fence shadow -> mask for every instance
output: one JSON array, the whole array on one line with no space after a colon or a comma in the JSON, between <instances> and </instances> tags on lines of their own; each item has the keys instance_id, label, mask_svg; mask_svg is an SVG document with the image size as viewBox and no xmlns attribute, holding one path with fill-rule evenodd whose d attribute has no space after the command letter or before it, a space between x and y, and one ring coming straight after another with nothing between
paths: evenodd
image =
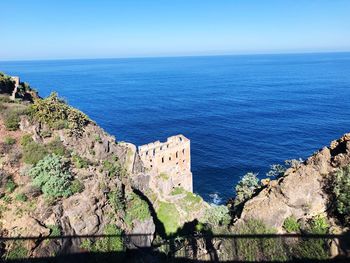
<instances>
[{"instance_id":1,"label":"fence shadow","mask_svg":"<svg viewBox=\"0 0 350 263\"><path fill-rule=\"evenodd\" d=\"M350 234L337 235L293 234L231 235L218 235L211 233L207 234L184 235L153 242L152 247L140 247L130 246L130 241L135 237L148 239L151 235L147 234L115 235L56 236L40 237L0 237L0 262L30 262L34 263L45 262L118 262L350 262ZM84 241L99 242L99 247L89 250L85 247L77 245ZM28 244L35 245L31 252L25 249ZM114 243L122 239L122 246L116 247ZM48 249L60 247L53 252ZM332 255L328 252L333 250ZM37 253L33 255L35 249ZM334 254L335 249L337 255Z\"/></svg>"}]
</instances>

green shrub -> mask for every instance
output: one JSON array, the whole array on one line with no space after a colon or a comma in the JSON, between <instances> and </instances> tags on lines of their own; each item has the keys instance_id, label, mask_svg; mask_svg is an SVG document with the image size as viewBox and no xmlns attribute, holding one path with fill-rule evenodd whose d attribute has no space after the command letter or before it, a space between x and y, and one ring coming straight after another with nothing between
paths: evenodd
<instances>
[{"instance_id":1,"label":"green shrub","mask_svg":"<svg viewBox=\"0 0 350 263\"><path fill-rule=\"evenodd\" d=\"M123 193L121 189L117 189L113 191L110 191L107 195L108 201L109 203L115 211L116 212L118 212L120 210L124 210L125 206L124 198Z\"/></svg>"},{"instance_id":2,"label":"green shrub","mask_svg":"<svg viewBox=\"0 0 350 263\"><path fill-rule=\"evenodd\" d=\"M16 186L16 185L12 179L11 178L6 182L5 187L6 191L10 193L11 193L15 190Z\"/></svg>"},{"instance_id":3,"label":"green shrub","mask_svg":"<svg viewBox=\"0 0 350 263\"><path fill-rule=\"evenodd\" d=\"M37 163L50 153L53 154L61 156L68 156L69 154L68 152L62 143L57 137L46 145L34 142L30 135L24 135L21 140L21 144L23 148L23 154L22 158L24 163L31 164L35 165Z\"/></svg>"},{"instance_id":4,"label":"green shrub","mask_svg":"<svg viewBox=\"0 0 350 263\"><path fill-rule=\"evenodd\" d=\"M19 118L18 114L12 112L6 116L4 122L4 124L7 130L12 131L14 131L18 129L19 127L20 118Z\"/></svg>"},{"instance_id":5,"label":"green shrub","mask_svg":"<svg viewBox=\"0 0 350 263\"><path fill-rule=\"evenodd\" d=\"M85 159L75 154L73 154L72 157L72 161L75 167L79 169L84 168L88 168L89 164L88 160Z\"/></svg>"},{"instance_id":6,"label":"green shrub","mask_svg":"<svg viewBox=\"0 0 350 263\"><path fill-rule=\"evenodd\" d=\"M285 261L288 259L288 255L284 249L280 239L270 238L265 237L249 238L242 238L237 238L236 247L237 255L240 261L267 261L265 262L274 261ZM261 221L253 219L239 225L236 225L234 230L236 234L240 235L244 235L265 234L276 234L276 230L268 227Z\"/></svg>"},{"instance_id":7,"label":"green shrub","mask_svg":"<svg viewBox=\"0 0 350 263\"><path fill-rule=\"evenodd\" d=\"M99 143L102 143L102 139L101 139L100 135L96 134L95 137L95 141Z\"/></svg>"},{"instance_id":8,"label":"green shrub","mask_svg":"<svg viewBox=\"0 0 350 263\"><path fill-rule=\"evenodd\" d=\"M127 198L127 204L126 209L125 222L131 226L133 220L138 220L142 222L150 218L151 216L147 202L141 199L137 194L133 193L131 193Z\"/></svg>"},{"instance_id":9,"label":"green shrub","mask_svg":"<svg viewBox=\"0 0 350 263\"><path fill-rule=\"evenodd\" d=\"M176 233L176 232L180 226L179 223L180 214L176 208L175 204L164 202L159 202L159 206L156 212L159 220L161 221L164 226L166 234L169 235Z\"/></svg>"},{"instance_id":10,"label":"green shrub","mask_svg":"<svg viewBox=\"0 0 350 263\"><path fill-rule=\"evenodd\" d=\"M84 189L84 184L80 181L78 179L74 179L76 180L73 180L71 184L70 189L72 193L73 194L77 193L81 193Z\"/></svg>"},{"instance_id":11,"label":"green shrub","mask_svg":"<svg viewBox=\"0 0 350 263\"><path fill-rule=\"evenodd\" d=\"M71 179L72 177L65 166L60 157L54 154L52 154L45 157L41 160L29 171L29 175L33 178L33 185L39 187L45 196L52 197L69 197L72 193L70 186L71 186Z\"/></svg>"},{"instance_id":12,"label":"green shrub","mask_svg":"<svg viewBox=\"0 0 350 263\"><path fill-rule=\"evenodd\" d=\"M171 195L175 196L173 195L178 195L186 193L187 192L183 189L185 188L180 187L176 187L172 190Z\"/></svg>"},{"instance_id":13,"label":"green shrub","mask_svg":"<svg viewBox=\"0 0 350 263\"><path fill-rule=\"evenodd\" d=\"M343 218L343 222L344 220L345 224L350 225L350 170L350 165L338 170L334 177L333 193L335 197L335 202L337 211Z\"/></svg>"},{"instance_id":14,"label":"green shrub","mask_svg":"<svg viewBox=\"0 0 350 263\"><path fill-rule=\"evenodd\" d=\"M15 139L11 137L7 136L6 138L5 136L4 143L8 145L12 145L16 143L16 139Z\"/></svg>"},{"instance_id":15,"label":"green shrub","mask_svg":"<svg viewBox=\"0 0 350 263\"><path fill-rule=\"evenodd\" d=\"M308 231L313 234L327 234L330 226L326 217L320 215L313 217L309 225L309 227Z\"/></svg>"},{"instance_id":16,"label":"green shrub","mask_svg":"<svg viewBox=\"0 0 350 263\"><path fill-rule=\"evenodd\" d=\"M242 203L251 198L251 197L257 188L259 188L259 179L257 178L257 174L250 172L245 175L242 178L235 187L236 197L234 202L236 206Z\"/></svg>"},{"instance_id":17,"label":"green shrub","mask_svg":"<svg viewBox=\"0 0 350 263\"><path fill-rule=\"evenodd\" d=\"M50 234L51 238L53 236L59 236L61 235L61 231L59 226L57 225L47 225L47 226L50 230Z\"/></svg>"},{"instance_id":18,"label":"green shrub","mask_svg":"<svg viewBox=\"0 0 350 263\"><path fill-rule=\"evenodd\" d=\"M105 160L103 163L103 170L108 173L106 174L111 177L120 175L119 176L123 177L126 175L126 171L125 170L120 164L118 161L113 161Z\"/></svg>"},{"instance_id":19,"label":"green shrub","mask_svg":"<svg viewBox=\"0 0 350 263\"><path fill-rule=\"evenodd\" d=\"M325 260L329 258L329 240L322 238L314 238L316 239L309 238L305 238L300 240L292 249L294 256L301 259ZM327 234L329 229L329 225L327 219L323 216L318 215L311 219L306 230L310 234Z\"/></svg>"},{"instance_id":20,"label":"green shrub","mask_svg":"<svg viewBox=\"0 0 350 263\"><path fill-rule=\"evenodd\" d=\"M55 139L49 142L46 146L47 151L50 153L51 153L62 156L67 156L68 154L68 153L65 147L61 141L57 136Z\"/></svg>"},{"instance_id":21,"label":"green shrub","mask_svg":"<svg viewBox=\"0 0 350 263\"><path fill-rule=\"evenodd\" d=\"M208 223L214 226L224 225L228 225L229 224L231 220L231 216L230 216L228 207L223 205L211 205L205 212L205 214L203 218L203 222Z\"/></svg>"},{"instance_id":22,"label":"green shrub","mask_svg":"<svg viewBox=\"0 0 350 263\"><path fill-rule=\"evenodd\" d=\"M12 201L12 197L8 195L6 195L2 197L2 200L7 204L11 203Z\"/></svg>"},{"instance_id":23,"label":"green shrub","mask_svg":"<svg viewBox=\"0 0 350 263\"><path fill-rule=\"evenodd\" d=\"M20 142L21 146L25 146L29 144L30 143L34 142L33 137L32 139L32 135L28 134L26 134L22 136Z\"/></svg>"},{"instance_id":24,"label":"green shrub","mask_svg":"<svg viewBox=\"0 0 350 263\"><path fill-rule=\"evenodd\" d=\"M27 140L23 148L23 152L22 159L23 157L23 162L27 164L31 164L35 165L36 164L46 156L47 156L48 152L44 145L36 143L36 142Z\"/></svg>"},{"instance_id":25,"label":"green shrub","mask_svg":"<svg viewBox=\"0 0 350 263\"><path fill-rule=\"evenodd\" d=\"M15 240L10 249L5 255L6 260L18 260L27 258L28 254L28 250L27 250L23 241L17 240L16 242Z\"/></svg>"},{"instance_id":26,"label":"green shrub","mask_svg":"<svg viewBox=\"0 0 350 263\"><path fill-rule=\"evenodd\" d=\"M300 231L300 227L301 227L300 223L298 223L296 218L293 216L289 216L291 217L288 217L284 220L283 227L286 231L288 233L295 233Z\"/></svg>"},{"instance_id":27,"label":"green shrub","mask_svg":"<svg viewBox=\"0 0 350 263\"><path fill-rule=\"evenodd\" d=\"M28 199L26 195L22 193L18 194L17 194L15 198L17 201L26 202Z\"/></svg>"},{"instance_id":28,"label":"green shrub","mask_svg":"<svg viewBox=\"0 0 350 263\"><path fill-rule=\"evenodd\" d=\"M286 167L280 164L274 164L270 165L270 170L265 174L269 177L279 178L283 176L286 170Z\"/></svg>"},{"instance_id":29,"label":"green shrub","mask_svg":"<svg viewBox=\"0 0 350 263\"><path fill-rule=\"evenodd\" d=\"M91 252L120 252L125 250L124 242L122 237L123 231L117 227L118 226L111 224L109 224L105 226L103 234L112 236L114 237L103 237L98 239L94 242L90 240L84 240L81 244L81 248L85 249Z\"/></svg>"},{"instance_id":30,"label":"green shrub","mask_svg":"<svg viewBox=\"0 0 350 263\"><path fill-rule=\"evenodd\" d=\"M52 128L55 128L67 126L71 133L78 136L82 135L84 128L90 121L88 117L84 114L78 110L73 108L66 104L66 102L58 97L56 93L51 93L51 95L44 99L36 99L30 108L30 115L36 120L47 125Z\"/></svg>"}]
</instances>

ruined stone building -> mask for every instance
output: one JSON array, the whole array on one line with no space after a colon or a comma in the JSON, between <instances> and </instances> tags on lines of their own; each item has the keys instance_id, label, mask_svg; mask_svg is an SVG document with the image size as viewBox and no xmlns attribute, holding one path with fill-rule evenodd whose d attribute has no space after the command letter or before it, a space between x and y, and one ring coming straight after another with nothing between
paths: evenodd
<instances>
[{"instance_id":1,"label":"ruined stone building","mask_svg":"<svg viewBox=\"0 0 350 263\"><path fill-rule=\"evenodd\" d=\"M171 182L171 184L164 184L164 187L172 188L177 187L182 187L186 190L191 192L193 191L192 180L190 146L190 140L183 135L178 135L167 138L166 142L157 141L144 145L138 147L139 156L147 169L162 180Z\"/></svg>"},{"instance_id":2,"label":"ruined stone building","mask_svg":"<svg viewBox=\"0 0 350 263\"><path fill-rule=\"evenodd\" d=\"M14 85L14 89L12 93L10 98L13 100L15 100L17 91L20 84L20 78L17 76L11 76L11 80L13 81Z\"/></svg>"}]
</instances>

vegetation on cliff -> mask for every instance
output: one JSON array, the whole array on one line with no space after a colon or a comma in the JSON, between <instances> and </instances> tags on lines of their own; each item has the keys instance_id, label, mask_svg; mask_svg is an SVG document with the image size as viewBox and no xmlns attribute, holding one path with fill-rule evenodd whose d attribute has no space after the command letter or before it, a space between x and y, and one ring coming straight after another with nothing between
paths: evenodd
<instances>
[{"instance_id":1,"label":"vegetation on cliff","mask_svg":"<svg viewBox=\"0 0 350 263\"><path fill-rule=\"evenodd\" d=\"M47 125L51 128L56 129L61 129L66 128L70 130L73 134L78 136L82 134L84 128L90 121L88 117L84 114L78 110L70 106L62 99L58 97L57 93L51 93L51 95L44 99L36 99L29 109L29 114L34 120Z\"/></svg>"}]
</instances>

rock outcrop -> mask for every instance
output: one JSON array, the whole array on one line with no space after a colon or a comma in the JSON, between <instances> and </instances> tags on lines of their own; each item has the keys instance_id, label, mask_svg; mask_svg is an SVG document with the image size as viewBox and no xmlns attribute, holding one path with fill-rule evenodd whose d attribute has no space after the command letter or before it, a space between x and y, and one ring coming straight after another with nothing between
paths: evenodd
<instances>
[{"instance_id":1,"label":"rock outcrop","mask_svg":"<svg viewBox=\"0 0 350 263\"><path fill-rule=\"evenodd\" d=\"M330 147L325 147L296 167L290 168L286 171L284 176L277 180L272 181L255 196L246 202L239 220L259 219L269 226L274 227L281 231L284 220L289 216L293 216L298 219L303 218L312 217L319 214L327 213L329 206L329 197L325 189L327 185L328 180L337 169L346 165L350 164L350 134L346 134L338 140L332 142Z\"/></svg>"}]
</instances>

